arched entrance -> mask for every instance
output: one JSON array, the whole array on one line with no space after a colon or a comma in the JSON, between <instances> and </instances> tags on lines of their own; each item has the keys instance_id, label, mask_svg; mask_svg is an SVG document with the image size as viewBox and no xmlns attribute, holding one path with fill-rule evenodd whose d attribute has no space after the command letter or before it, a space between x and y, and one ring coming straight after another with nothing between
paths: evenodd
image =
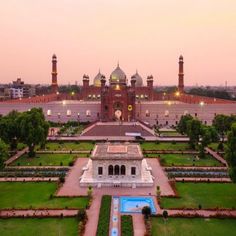
<instances>
[{"instance_id":1,"label":"arched entrance","mask_svg":"<svg viewBox=\"0 0 236 236\"><path fill-rule=\"evenodd\" d=\"M119 102L115 102L113 106L114 116L115 120L119 121L122 120L123 110L123 105Z\"/></svg>"}]
</instances>

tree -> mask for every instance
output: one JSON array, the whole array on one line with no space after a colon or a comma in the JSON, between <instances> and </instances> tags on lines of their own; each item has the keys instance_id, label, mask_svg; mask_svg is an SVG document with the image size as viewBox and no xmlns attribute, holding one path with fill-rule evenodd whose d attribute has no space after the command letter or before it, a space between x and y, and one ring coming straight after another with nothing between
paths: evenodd
<instances>
[{"instance_id":1,"label":"tree","mask_svg":"<svg viewBox=\"0 0 236 236\"><path fill-rule=\"evenodd\" d=\"M142 209L142 214L143 214L145 219L148 219L151 214L151 208L148 206L144 206Z\"/></svg>"},{"instance_id":2,"label":"tree","mask_svg":"<svg viewBox=\"0 0 236 236\"><path fill-rule=\"evenodd\" d=\"M35 152L34 150L36 145L42 144L46 142L47 135L48 133L49 125L47 121L45 121L45 118L43 112L41 108L32 108L30 111L24 112L19 116L18 121L19 123L20 137L23 142L28 145L29 149L29 157L31 157L35 156Z\"/></svg>"},{"instance_id":3,"label":"tree","mask_svg":"<svg viewBox=\"0 0 236 236\"><path fill-rule=\"evenodd\" d=\"M181 118L177 126L178 133L179 132L182 134L187 134L187 123L189 120L193 120L193 117L189 114L181 116Z\"/></svg>"},{"instance_id":4,"label":"tree","mask_svg":"<svg viewBox=\"0 0 236 236\"><path fill-rule=\"evenodd\" d=\"M0 118L0 136L4 142L10 145L10 149L13 150L17 148L17 144L19 137L19 132L17 120L19 116L20 112L19 114L18 112L14 110L5 116Z\"/></svg>"},{"instance_id":5,"label":"tree","mask_svg":"<svg viewBox=\"0 0 236 236\"><path fill-rule=\"evenodd\" d=\"M0 171L4 166L4 162L7 158L8 154L8 148L6 144L0 139Z\"/></svg>"},{"instance_id":6,"label":"tree","mask_svg":"<svg viewBox=\"0 0 236 236\"><path fill-rule=\"evenodd\" d=\"M205 157L205 147L207 147L207 145L211 143L213 138L212 139L213 132L212 134L212 129L210 127L203 125L201 127L201 135L199 148L200 150L200 156L201 158Z\"/></svg>"},{"instance_id":7,"label":"tree","mask_svg":"<svg viewBox=\"0 0 236 236\"><path fill-rule=\"evenodd\" d=\"M191 148L195 149L199 142L199 138L201 133L201 124L202 126L201 122L197 119L191 119L187 121L187 134L189 138L189 141Z\"/></svg>"},{"instance_id":8,"label":"tree","mask_svg":"<svg viewBox=\"0 0 236 236\"><path fill-rule=\"evenodd\" d=\"M236 123L233 123L231 127L231 129L228 134L228 139L227 143L226 156L229 166L229 174L233 182L236 182Z\"/></svg>"},{"instance_id":9,"label":"tree","mask_svg":"<svg viewBox=\"0 0 236 236\"><path fill-rule=\"evenodd\" d=\"M221 139L224 143L224 138L225 134L229 128L228 120L226 115L220 114L221 115L216 115L214 119L213 120L213 126L214 126L221 137Z\"/></svg>"}]
</instances>

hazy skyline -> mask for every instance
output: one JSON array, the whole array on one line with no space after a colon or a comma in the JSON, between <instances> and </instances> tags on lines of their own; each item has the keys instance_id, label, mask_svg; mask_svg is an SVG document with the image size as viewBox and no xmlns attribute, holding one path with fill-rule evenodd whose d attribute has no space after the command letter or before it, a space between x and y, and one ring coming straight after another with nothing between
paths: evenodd
<instances>
[{"instance_id":1,"label":"hazy skyline","mask_svg":"<svg viewBox=\"0 0 236 236\"><path fill-rule=\"evenodd\" d=\"M54 52L58 59L58 84L81 83L83 74L89 74L91 82L100 69L108 80L110 74L115 68L118 60L128 78L138 70L144 80L151 73L154 77L154 85L177 85L178 71L178 58L181 53L184 57L185 67L185 85L224 85L227 80L229 85L236 85L236 0L230 0L130 0L42 0L38 1L28 0L9 0L0 2L0 27L1 31L0 58L0 83L8 83L20 76L27 83L51 83L51 57Z\"/></svg>"}]
</instances>

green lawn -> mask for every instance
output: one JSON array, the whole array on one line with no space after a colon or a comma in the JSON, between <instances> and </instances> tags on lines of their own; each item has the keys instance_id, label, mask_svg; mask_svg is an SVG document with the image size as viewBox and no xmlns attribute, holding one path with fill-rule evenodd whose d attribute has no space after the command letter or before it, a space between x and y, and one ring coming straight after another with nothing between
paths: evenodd
<instances>
[{"instance_id":1,"label":"green lawn","mask_svg":"<svg viewBox=\"0 0 236 236\"><path fill-rule=\"evenodd\" d=\"M0 219L0 235L3 236L39 236L43 235L50 236L77 236L78 234L78 221L74 218L62 218L64 219L57 218L53 218L33 219L35 218L19 219L12 218L10 219Z\"/></svg>"},{"instance_id":2,"label":"green lawn","mask_svg":"<svg viewBox=\"0 0 236 236\"><path fill-rule=\"evenodd\" d=\"M160 136L168 137L173 136L173 137L177 137L184 136L176 131L160 131Z\"/></svg>"},{"instance_id":3,"label":"green lawn","mask_svg":"<svg viewBox=\"0 0 236 236\"><path fill-rule=\"evenodd\" d=\"M216 151L218 150L218 147L219 143L212 143L207 146L209 147ZM224 146L224 150L226 150L227 144L225 143L222 145Z\"/></svg>"},{"instance_id":4,"label":"green lawn","mask_svg":"<svg viewBox=\"0 0 236 236\"><path fill-rule=\"evenodd\" d=\"M47 150L63 150L67 151L72 150L87 150L89 151L93 149L94 145L92 142L77 142L79 143L73 142L48 142L46 145Z\"/></svg>"},{"instance_id":5,"label":"green lawn","mask_svg":"<svg viewBox=\"0 0 236 236\"><path fill-rule=\"evenodd\" d=\"M210 235L219 236L225 235L230 236L234 236L236 231L236 219L215 219L195 218L191 219L187 218L169 218L166 222L161 218L152 217L152 236L181 236L212 236Z\"/></svg>"},{"instance_id":6,"label":"green lawn","mask_svg":"<svg viewBox=\"0 0 236 236\"><path fill-rule=\"evenodd\" d=\"M0 209L7 208L30 208L31 205L33 209L34 208L66 208L64 207L73 208L85 208L88 203L88 198L86 197L64 198L66 197L60 198L54 197L50 200L50 195L55 193L57 189L57 184L52 182L48 183L36 182L0 182Z\"/></svg>"},{"instance_id":7,"label":"green lawn","mask_svg":"<svg viewBox=\"0 0 236 236\"><path fill-rule=\"evenodd\" d=\"M64 166L68 166L70 162L74 160L78 157L85 157L88 155L86 154L37 154L36 157L32 158L29 158L28 155L24 155L22 156L11 164L13 166L18 166L16 165L25 166L40 166L38 165L47 166L60 166L60 165Z\"/></svg>"},{"instance_id":8,"label":"green lawn","mask_svg":"<svg viewBox=\"0 0 236 236\"><path fill-rule=\"evenodd\" d=\"M185 150L189 150L190 148L188 143L180 142L173 144L175 143L167 142L162 142L158 143L152 142L144 142L142 143L141 144L141 148L147 150L179 150L183 151Z\"/></svg>"},{"instance_id":9,"label":"green lawn","mask_svg":"<svg viewBox=\"0 0 236 236\"><path fill-rule=\"evenodd\" d=\"M177 192L179 193L180 198L171 198L165 197L161 198L161 206L164 208L198 208L199 204L201 204L202 208L217 208L215 207L224 208L229 208L236 207L236 184L230 183L176 183Z\"/></svg>"},{"instance_id":10,"label":"green lawn","mask_svg":"<svg viewBox=\"0 0 236 236\"><path fill-rule=\"evenodd\" d=\"M160 159L161 165L166 166L194 166L192 165L199 166L222 166L222 164L215 159L209 155L206 155L205 158L195 158L195 155L191 154L160 154ZM156 155L157 157L157 154Z\"/></svg>"}]
</instances>

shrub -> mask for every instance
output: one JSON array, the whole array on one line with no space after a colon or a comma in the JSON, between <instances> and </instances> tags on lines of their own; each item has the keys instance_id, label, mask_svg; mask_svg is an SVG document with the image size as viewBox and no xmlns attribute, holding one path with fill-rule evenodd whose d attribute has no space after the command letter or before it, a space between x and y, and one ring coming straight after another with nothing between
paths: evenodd
<instances>
[{"instance_id":1,"label":"shrub","mask_svg":"<svg viewBox=\"0 0 236 236\"><path fill-rule=\"evenodd\" d=\"M64 176L60 176L59 178L59 182L62 183L66 182L65 181L65 177Z\"/></svg>"},{"instance_id":2,"label":"shrub","mask_svg":"<svg viewBox=\"0 0 236 236\"><path fill-rule=\"evenodd\" d=\"M164 209L162 216L163 214L163 218L166 219L168 218L168 212L165 210Z\"/></svg>"},{"instance_id":3,"label":"shrub","mask_svg":"<svg viewBox=\"0 0 236 236\"><path fill-rule=\"evenodd\" d=\"M78 221L85 221L87 218L87 214L85 209L80 209L77 214L77 217Z\"/></svg>"},{"instance_id":4,"label":"shrub","mask_svg":"<svg viewBox=\"0 0 236 236\"><path fill-rule=\"evenodd\" d=\"M145 219L148 219L151 214L151 208L148 206L144 206L142 209L142 214L143 214Z\"/></svg>"}]
</instances>

